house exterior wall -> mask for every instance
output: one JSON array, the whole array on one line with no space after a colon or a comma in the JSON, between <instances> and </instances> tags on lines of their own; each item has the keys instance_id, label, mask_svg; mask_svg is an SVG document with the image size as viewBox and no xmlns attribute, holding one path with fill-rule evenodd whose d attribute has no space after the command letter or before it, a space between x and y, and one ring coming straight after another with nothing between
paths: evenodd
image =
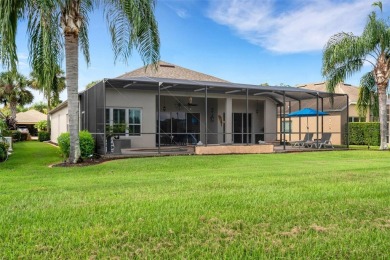
<instances>
[{"instance_id":1,"label":"house exterior wall","mask_svg":"<svg viewBox=\"0 0 390 260\"><path fill-rule=\"evenodd\" d=\"M66 106L61 109L55 112L50 115L51 131L51 140L53 143L57 143L57 139L60 134L68 131L67 126L68 128L68 107Z\"/></svg>"},{"instance_id":2,"label":"house exterior wall","mask_svg":"<svg viewBox=\"0 0 390 260\"><path fill-rule=\"evenodd\" d=\"M120 137L123 138L131 139L131 147L155 147L155 143L156 121L156 93L151 92L147 92L133 91L125 89L119 89L121 90L106 88L106 108L141 108L141 136Z\"/></svg>"}]
</instances>

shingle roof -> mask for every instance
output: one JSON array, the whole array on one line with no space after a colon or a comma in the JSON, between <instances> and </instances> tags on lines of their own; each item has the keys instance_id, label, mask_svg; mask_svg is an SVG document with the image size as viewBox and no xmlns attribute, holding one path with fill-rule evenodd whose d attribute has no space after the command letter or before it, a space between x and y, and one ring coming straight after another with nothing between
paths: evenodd
<instances>
[{"instance_id":1,"label":"shingle roof","mask_svg":"<svg viewBox=\"0 0 390 260\"><path fill-rule=\"evenodd\" d=\"M43 120L47 120L47 115L35 110L27 110L29 111L17 113L16 116L16 120L18 124L34 124L38 122Z\"/></svg>"},{"instance_id":2,"label":"shingle roof","mask_svg":"<svg viewBox=\"0 0 390 260\"><path fill-rule=\"evenodd\" d=\"M358 87L353 86L343 83L341 83L336 86L335 91L336 94L347 94L349 97L349 104L357 102L359 90ZM347 108L346 101L345 97L341 96L335 96L332 104L329 98L324 99L324 105L323 110L328 112L333 111L341 111ZM297 86L298 88L311 90L323 92L326 92L326 82L319 83L311 83ZM316 109L317 107L317 101L315 98L310 100L305 100L301 102L301 109L306 107ZM299 110L299 102L295 102L291 104L291 108L286 105L286 111L287 113L289 108L292 112ZM319 109L322 110L321 106L322 102L319 99Z\"/></svg>"},{"instance_id":3,"label":"shingle roof","mask_svg":"<svg viewBox=\"0 0 390 260\"><path fill-rule=\"evenodd\" d=\"M335 89L335 93L343 94L347 94L349 97L349 101L352 103L356 103L358 99L359 93L359 87L348 84L343 83L339 83L336 87ZM303 88L313 90L327 92L326 86L326 82L323 82L319 83L311 83L297 86L300 88Z\"/></svg>"},{"instance_id":4,"label":"shingle roof","mask_svg":"<svg viewBox=\"0 0 390 260\"><path fill-rule=\"evenodd\" d=\"M157 72L152 66L148 66L145 70L145 67L142 67L133 71L124 74L116 78L124 79L126 78L141 77L151 77L164 78L175 79L196 80L201 81L224 82L228 82L228 81L209 75L178 66L173 64L162 61L158 62L158 67Z\"/></svg>"}]
</instances>

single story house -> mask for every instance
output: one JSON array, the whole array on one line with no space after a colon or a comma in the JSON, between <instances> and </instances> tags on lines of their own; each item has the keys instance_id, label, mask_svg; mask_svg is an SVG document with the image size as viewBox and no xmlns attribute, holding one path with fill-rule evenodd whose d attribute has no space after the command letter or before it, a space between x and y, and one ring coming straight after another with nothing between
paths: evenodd
<instances>
[{"instance_id":1,"label":"single story house","mask_svg":"<svg viewBox=\"0 0 390 260\"><path fill-rule=\"evenodd\" d=\"M231 83L215 77L161 61L158 65L158 70L148 67L144 67L115 78L105 79L79 94L80 106L80 129L86 129L94 135L98 153L105 154L112 151L111 147L112 139L125 140L130 140L132 148L160 148L164 146L212 145L229 144L257 144L261 141L268 142L279 141L286 138L278 129L278 112L290 101L321 100L329 100L330 93L298 88L265 86ZM50 111L51 121L51 141L56 142L59 134L68 130L67 102ZM338 97L346 98L346 94L333 94Z\"/></svg>"},{"instance_id":2,"label":"single story house","mask_svg":"<svg viewBox=\"0 0 390 260\"><path fill-rule=\"evenodd\" d=\"M20 112L16 114L17 127L18 126L24 126L28 128L31 135L36 136L37 134L37 129L33 126L40 121L47 120L47 115L36 110L32 109L25 112Z\"/></svg>"}]
</instances>

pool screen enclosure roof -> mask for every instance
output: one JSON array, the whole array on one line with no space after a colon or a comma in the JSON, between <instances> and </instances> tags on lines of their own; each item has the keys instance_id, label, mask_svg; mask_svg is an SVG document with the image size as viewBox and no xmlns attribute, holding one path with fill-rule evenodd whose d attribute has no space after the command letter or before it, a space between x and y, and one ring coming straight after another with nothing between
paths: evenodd
<instances>
[{"instance_id":1,"label":"pool screen enclosure roof","mask_svg":"<svg viewBox=\"0 0 390 260\"><path fill-rule=\"evenodd\" d=\"M283 105L283 102L313 99L317 97L322 98L327 98L339 96L345 96L345 94L330 93L292 87L274 86L264 86L245 84L222 82L201 81L165 78L149 77L131 77L133 78L110 79L105 79L105 83L106 88L125 88L137 90L152 90L157 91L160 85L160 90L169 90L171 92L179 92L181 91L203 93L207 87L208 94L229 94L267 97L275 101L280 105Z\"/></svg>"}]
</instances>

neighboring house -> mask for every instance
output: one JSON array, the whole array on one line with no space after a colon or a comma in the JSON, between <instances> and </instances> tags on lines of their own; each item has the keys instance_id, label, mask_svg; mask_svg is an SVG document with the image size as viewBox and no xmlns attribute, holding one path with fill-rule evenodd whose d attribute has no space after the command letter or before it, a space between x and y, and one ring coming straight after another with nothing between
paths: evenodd
<instances>
[{"instance_id":1,"label":"neighboring house","mask_svg":"<svg viewBox=\"0 0 390 260\"><path fill-rule=\"evenodd\" d=\"M36 134L37 136L37 129L35 129L34 125L40 121L45 120L47 120L47 115L36 110L31 109L25 112L21 112L16 114L17 127L18 126L24 126L28 128L31 135L35 136Z\"/></svg>"},{"instance_id":2,"label":"neighboring house","mask_svg":"<svg viewBox=\"0 0 390 260\"><path fill-rule=\"evenodd\" d=\"M347 106L345 99L340 97L335 97L333 104L327 100L324 103L323 108L321 102L319 102L318 110L330 113L326 116L320 117L319 124L321 131L332 133L332 140L333 144L345 144L346 128L346 122L368 122L373 121L373 118L368 111L366 117L359 117L357 106L357 102L359 95L359 88L350 84L340 83L335 87L335 93L340 94L345 94L349 97ZM286 140L289 141L299 140L299 125L300 125L302 134L308 132L316 133L316 129L317 121L315 117L307 118L287 118L286 119L285 125L280 127L286 130L287 135ZM325 81L320 83L311 83L298 86L298 88L303 89L317 91L326 91L326 85ZM299 102L292 102L286 105L285 110L286 115L292 112L299 110ZM315 100L301 102L301 108L307 107L317 109Z\"/></svg>"},{"instance_id":3,"label":"neighboring house","mask_svg":"<svg viewBox=\"0 0 390 260\"><path fill-rule=\"evenodd\" d=\"M312 100L318 97L325 99L330 97L329 93L298 88L263 86L233 83L208 75L164 62L159 62L157 72L151 67L138 69L115 78L107 79L84 91L79 94L80 106L80 129L86 129L94 135L98 152L103 154L110 150L110 145L107 141L113 136L131 140L131 148L153 148L170 145L175 146L203 144L254 144L260 141L273 142L279 140L281 135L278 131L277 114L281 107L291 101L300 100ZM51 140L57 143L57 138L60 133L67 131L68 119L68 103L64 102L58 107L51 111ZM336 97L341 97L345 98L345 94L335 94Z\"/></svg>"}]
</instances>

